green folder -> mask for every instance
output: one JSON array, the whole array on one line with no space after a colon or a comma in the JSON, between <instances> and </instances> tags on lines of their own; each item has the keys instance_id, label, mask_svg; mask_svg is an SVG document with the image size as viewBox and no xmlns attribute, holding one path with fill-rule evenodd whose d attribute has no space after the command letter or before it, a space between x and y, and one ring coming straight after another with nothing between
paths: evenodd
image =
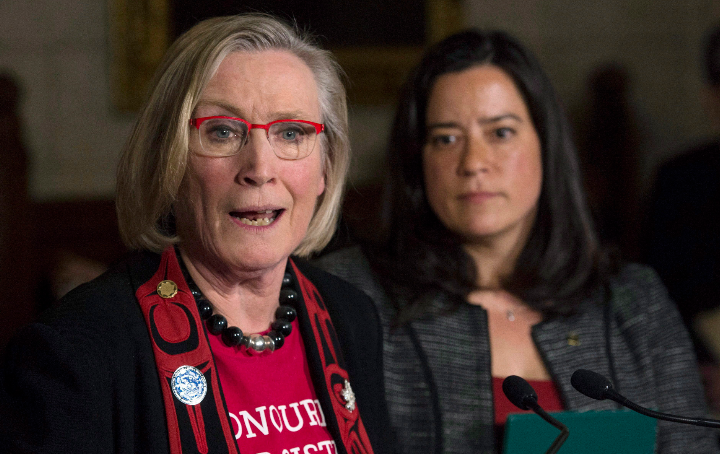
<instances>
[{"instance_id":1,"label":"green folder","mask_svg":"<svg viewBox=\"0 0 720 454\"><path fill-rule=\"evenodd\" d=\"M552 413L551 415L567 426L569 431L569 436L557 454L650 454L655 453L657 420L628 410L610 410L606 411L573 412L569 411ZM512 414L508 416L505 429L503 454L544 454L558 435L560 431L533 413L527 414Z\"/></svg>"}]
</instances>

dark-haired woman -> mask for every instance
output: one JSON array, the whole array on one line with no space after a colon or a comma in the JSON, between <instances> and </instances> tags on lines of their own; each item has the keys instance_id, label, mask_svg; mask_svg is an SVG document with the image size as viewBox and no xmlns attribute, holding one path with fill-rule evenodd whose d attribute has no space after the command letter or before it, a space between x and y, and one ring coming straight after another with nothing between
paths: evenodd
<instances>
[{"instance_id":1,"label":"dark-haired woman","mask_svg":"<svg viewBox=\"0 0 720 454\"><path fill-rule=\"evenodd\" d=\"M379 247L341 251L322 258L322 266L361 287L382 309L385 327L385 377L392 422L403 452L472 453L496 451L500 441L495 429L503 424L509 408L499 388L504 377L517 374L533 383L546 410L616 409L614 402L591 400L571 388L570 377L577 368L591 369L610 378L621 393L641 405L680 415L702 415L705 411L702 390L690 343L675 309L654 272L636 265L613 266L599 247L582 191L576 157L565 116L552 86L531 53L504 33L468 31L452 36L430 49L407 82L396 116L389 151L391 201L387 239ZM659 422L657 446L658 453L718 452L715 434L705 429Z\"/></svg>"}]
</instances>

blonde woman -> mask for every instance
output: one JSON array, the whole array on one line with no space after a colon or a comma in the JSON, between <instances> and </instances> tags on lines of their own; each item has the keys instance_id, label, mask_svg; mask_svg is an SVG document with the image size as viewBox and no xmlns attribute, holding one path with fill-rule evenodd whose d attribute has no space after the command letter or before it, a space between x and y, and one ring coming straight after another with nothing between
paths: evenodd
<instances>
[{"instance_id":1,"label":"blonde woman","mask_svg":"<svg viewBox=\"0 0 720 454\"><path fill-rule=\"evenodd\" d=\"M322 248L333 234L349 159L345 94L333 59L289 27L269 16L251 15L209 19L192 28L171 47L160 69L153 90L122 156L118 172L117 206L121 233L128 246L139 251L95 280L69 293L52 312L20 333L9 348L0 385L1 444L5 452L204 453L383 452L389 448L381 370L381 333L371 301L346 283L308 265L300 258Z\"/></svg>"}]
</instances>

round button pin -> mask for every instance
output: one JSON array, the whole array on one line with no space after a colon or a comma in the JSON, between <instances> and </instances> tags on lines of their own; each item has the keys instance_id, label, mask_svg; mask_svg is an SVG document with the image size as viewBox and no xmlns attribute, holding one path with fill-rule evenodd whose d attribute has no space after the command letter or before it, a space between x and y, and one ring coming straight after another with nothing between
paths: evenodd
<instances>
[{"instance_id":1,"label":"round button pin","mask_svg":"<svg viewBox=\"0 0 720 454\"><path fill-rule=\"evenodd\" d=\"M169 280L162 280L157 286L157 294L163 298L171 298L175 296L178 291L178 287L173 281Z\"/></svg>"},{"instance_id":2,"label":"round button pin","mask_svg":"<svg viewBox=\"0 0 720 454\"><path fill-rule=\"evenodd\" d=\"M207 392L207 383L205 378L201 371L192 366L185 365L178 368L174 373L171 379L171 388L174 395L180 402L189 405L197 405L203 400Z\"/></svg>"}]
</instances>

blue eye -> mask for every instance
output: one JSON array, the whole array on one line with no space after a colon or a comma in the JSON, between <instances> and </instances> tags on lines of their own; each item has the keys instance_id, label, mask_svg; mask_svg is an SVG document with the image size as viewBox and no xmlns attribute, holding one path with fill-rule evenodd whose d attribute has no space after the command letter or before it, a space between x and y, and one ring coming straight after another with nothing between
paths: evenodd
<instances>
[{"instance_id":1,"label":"blue eye","mask_svg":"<svg viewBox=\"0 0 720 454\"><path fill-rule=\"evenodd\" d=\"M213 131L216 137L220 139L226 139L231 137L232 133L229 128L223 127L218 127Z\"/></svg>"},{"instance_id":2,"label":"blue eye","mask_svg":"<svg viewBox=\"0 0 720 454\"><path fill-rule=\"evenodd\" d=\"M270 130L270 134L277 137L280 140L286 142L299 142L304 140L309 133L304 130L302 124L294 123L282 122L273 124Z\"/></svg>"},{"instance_id":3,"label":"blue eye","mask_svg":"<svg viewBox=\"0 0 720 454\"><path fill-rule=\"evenodd\" d=\"M282 132L282 139L290 141L295 140L295 139L297 135L297 131L289 130L287 130Z\"/></svg>"},{"instance_id":4,"label":"blue eye","mask_svg":"<svg viewBox=\"0 0 720 454\"><path fill-rule=\"evenodd\" d=\"M201 132L203 136L212 141L225 141L235 139L242 139L246 134L244 125L238 122L234 122L229 120L221 120L217 121L209 120L201 124Z\"/></svg>"}]
</instances>

